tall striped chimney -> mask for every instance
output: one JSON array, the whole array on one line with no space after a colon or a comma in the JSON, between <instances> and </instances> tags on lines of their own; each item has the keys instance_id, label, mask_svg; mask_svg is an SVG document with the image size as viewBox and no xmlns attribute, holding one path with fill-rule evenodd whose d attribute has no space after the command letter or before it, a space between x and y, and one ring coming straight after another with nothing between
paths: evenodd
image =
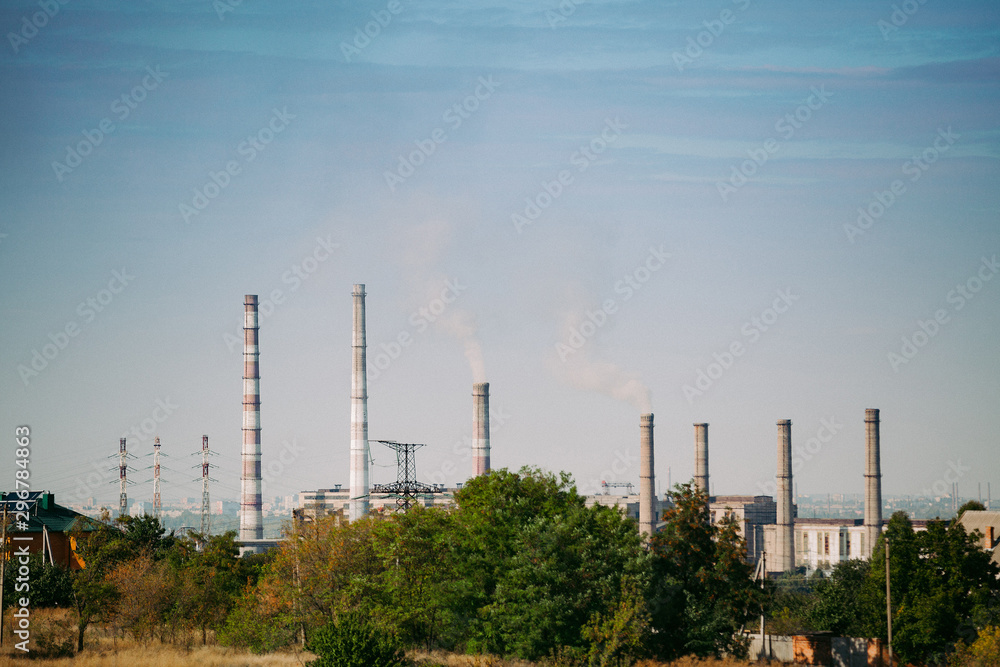
<instances>
[{"instance_id":1,"label":"tall striped chimney","mask_svg":"<svg viewBox=\"0 0 1000 667\"><path fill-rule=\"evenodd\" d=\"M879 409L866 409L865 414L866 442L865 497L865 510L864 521L866 541L864 548L864 557L869 558L881 533L882 521L881 476L880 463L880 424Z\"/></svg>"},{"instance_id":2,"label":"tall striped chimney","mask_svg":"<svg viewBox=\"0 0 1000 667\"><path fill-rule=\"evenodd\" d=\"M474 405L473 428L473 476L479 476L487 473L491 470L490 455L489 393L489 382L474 383L473 390Z\"/></svg>"},{"instance_id":3,"label":"tall striped chimney","mask_svg":"<svg viewBox=\"0 0 1000 667\"><path fill-rule=\"evenodd\" d=\"M695 487L707 495L710 493L709 480L708 423L695 423L695 468L694 479Z\"/></svg>"},{"instance_id":4,"label":"tall striped chimney","mask_svg":"<svg viewBox=\"0 0 1000 667\"><path fill-rule=\"evenodd\" d=\"M639 512L639 529L641 534L649 537L654 533L656 521L656 504L654 470L654 458L653 413L641 414L640 421L640 489Z\"/></svg>"},{"instance_id":5,"label":"tall striped chimney","mask_svg":"<svg viewBox=\"0 0 1000 667\"><path fill-rule=\"evenodd\" d=\"M259 394L258 295L245 295L243 402L241 498L240 513L240 540L263 539L261 488L260 400ZM241 554L262 552L261 547L241 547Z\"/></svg>"},{"instance_id":6,"label":"tall striped chimney","mask_svg":"<svg viewBox=\"0 0 1000 667\"><path fill-rule=\"evenodd\" d=\"M369 457L367 393L365 305L365 284L355 284L352 293L353 298L352 375L351 409L350 494L349 519L355 521L367 515L369 508Z\"/></svg>"},{"instance_id":7,"label":"tall striped chimney","mask_svg":"<svg viewBox=\"0 0 1000 667\"><path fill-rule=\"evenodd\" d=\"M792 470L791 451L791 421L786 419L777 421L778 430L777 451L777 516L776 547L777 567L778 571L789 571L795 568Z\"/></svg>"}]
</instances>

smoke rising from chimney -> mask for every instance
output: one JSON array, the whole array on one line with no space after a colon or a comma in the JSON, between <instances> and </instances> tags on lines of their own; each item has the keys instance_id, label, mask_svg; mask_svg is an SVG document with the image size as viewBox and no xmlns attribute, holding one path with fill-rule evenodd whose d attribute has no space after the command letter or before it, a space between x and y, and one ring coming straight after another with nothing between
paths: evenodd
<instances>
[{"instance_id":1,"label":"smoke rising from chimney","mask_svg":"<svg viewBox=\"0 0 1000 667\"><path fill-rule=\"evenodd\" d=\"M453 233L451 224L440 220L434 220L413 227L403 236L406 242L402 263L408 275L407 284L411 287L410 304L425 322L430 322L435 329L453 337L461 343L475 383L486 382L485 364L476 314L455 304L468 286L461 280L447 275L440 270L444 252L450 244Z\"/></svg>"},{"instance_id":2,"label":"smoke rising from chimney","mask_svg":"<svg viewBox=\"0 0 1000 667\"><path fill-rule=\"evenodd\" d=\"M638 373L626 371L614 363L594 360L588 348L596 343L591 342L577 349L562 360L552 358L550 364L555 374L563 381L575 388L598 392L629 403L644 414L652 412L650 389L645 385ZM585 318L579 313L566 314L564 321L564 338Z\"/></svg>"}]
</instances>

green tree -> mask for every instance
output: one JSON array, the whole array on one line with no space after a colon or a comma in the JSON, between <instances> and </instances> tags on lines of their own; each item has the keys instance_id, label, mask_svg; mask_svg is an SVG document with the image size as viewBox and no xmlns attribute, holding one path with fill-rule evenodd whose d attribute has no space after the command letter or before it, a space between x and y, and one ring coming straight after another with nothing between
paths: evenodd
<instances>
[{"instance_id":1,"label":"green tree","mask_svg":"<svg viewBox=\"0 0 1000 667\"><path fill-rule=\"evenodd\" d=\"M673 659L692 653L699 656L740 653L745 648L736 636L739 629L760 613L764 600L762 591L752 580L751 566L745 560L746 547L735 522L726 520L720 527L711 523L707 508L707 495L688 483L677 487L671 493L675 506L664 515L665 525L651 540L653 576L653 594L651 602L655 649L661 659Z\"/></svg>"},{"instance_id":2,"label":"green tree","mask_svg":"<svg viewBox=\"0 0 1000 667\"><path fill-rule=\"evenodd\" d=\"M816 587L814 603L807 612L807 617L813 629L833 632L840 636L857 637L865 635L866 625L858 610L862 608L862 591L870 572L870 564L867 560L855 559L836 564L830 577L819 581Z\"/></svg>"},{"instance_id":3,"label":"green tree","mask_svg":"<svg viewBox=\"0 0 1000 667\"><path fill-rule=\"evenodd\" d=\"M978 534L969 535L959 522L930 521L926 531L915 532L905 514L897 511L891 518L886 533L890 543L890 571L893 614L894 648L905 662L921 662L944 655L954 647L969 619L989 616L989 609L995 608L1000 591L999 568L991 561L991 555L980 547ZM886 637L885 602L885 538L878 543L872 557L869 576L862 591L863 608L869 627L879 636Z\"/></svg>"},{"instance_id":4,"label":"green tree","mask_svg":"<svg viewBox=\"0 0 1000 667\"><path fill-rule=\"evenodd\" d=\"M176 599L172 614L173 623L186 627L200 630L203 645L207 642L207 633L210 628L219 629L239 598L247 575L248 563L239 559L239 551L235 541L237 531L229 531L220 535L179 540L169 559L175 580Z\"/></svg>"},{"instance_id":5,"label":"green tree","mask_svg":"<svg viewBox=\"0 0 1000 667\"><path fill-rule=\"evenodd\" d=\"M112 612L120 594L110 577L119 566L142 555L154 560L164 558L175 542L173 535L164 535L165 531L157 518L151 517L120 517L112 522L106 513L101 521L92 521L90 525L93 530L77 532L74 536L78 545L77 552L84 562L84 567L73 572L73 604L78 616L77 652L83 650L86 629L95 618L107 618Z\"/></svg>"},{"instance_id":6,"label":"green tree","mask_svg":"<svg viewBox=\"0 0 1000 667\"><path fill-rule=\"evenodd\" d=\"M985 511L986 509L985 505L981 502L976 500L969 500L960 507L956 515L959 519L967 510L981 511Z\"/></svg>"},{"instance_id":7,"label":"green tree","mask_svg":"<svg viewBox=\"0 0 1000 667\"><path fill-rule=\"evenodd\" d=\"M529 467L516 473L500 469L472 480L457 494L456 529L452 550L456 572L464 587L456 598L456 618L468 618L467 648L534 659L564 647L586 650L588 643L581 632L596 614L612 615L618 607L623 592L622 579L629 576L644 586L648 580L648 560L634 522L616 509L600 506L586 507L567 473L557 476Z\"/></svg>"},{"instance_id":8,"label":"green tree","mask_svg":"<svg viewBox=\"0 0 1000 667\"><path fill-rule=\"evenodd\" d=\"M422 645L429 649L438 646L454 646L463 628L453 609L461 586L455 571L455 559L448 539L454 532L454 515L441 508L427 508L417 505L405 513L395 515L391 519L376 522L373 527L374 554L383 565L374 578L384 621L398 632L401 641L409 645Z\"/></svg>"}]
</instances>

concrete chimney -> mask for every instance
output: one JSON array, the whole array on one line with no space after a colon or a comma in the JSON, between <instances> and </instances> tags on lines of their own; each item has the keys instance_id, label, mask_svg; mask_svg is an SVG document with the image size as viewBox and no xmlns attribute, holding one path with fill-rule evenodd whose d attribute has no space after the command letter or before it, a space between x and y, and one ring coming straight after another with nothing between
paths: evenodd
<instances>
[{"instance_id":1,"label":"concrete chimney","mask_svg":"<svg viewBox=\"0 0 1000 667\"><path fill-rule=\"evenodd\" d=\"M240 515L240 540L263 539L261 488L260 399L259 395L258 300L257 295L245 295L243 403L241 496ZM241 554L262 552L261 547L241 547Z\"/></svg>"},{"instance_id":2,"label":"concrete chimney","mask_svg":"<svg viewBox=\"0 0 1000 667\"><path fill-rule=\"evenodd\" d=\"M653 413L641 414L640 421L640 486L639 527L640 533L648 537L654 533L656 522L656 505L654 467Z\"/></svg>"},{"instance_id":3,"label":"concrete chimney","mask_svg":"<svg viewBox=\"0 0 1000 667\"><path fill-rule=\"evenodd\" d=\"M695 469L694 478L695 486L698 490L703 491L706 495L710 493L709 480L708 423L695 423Z\"/></svg>"},{"instance_id":4,"label":"concrete chimney","mask_svg":"<svg viewBox=\"0 0 1000 667\"><path fill-rule=\"evenodd\" d=\"M882 521L881 474L880 466L879 415L879 409L866 409L865 414L866 444L865 493L865 513L864 517L865 533L865 557L870 558L881 531Z\"/></svg>"},{"instance_id":5,"label":"concrete chimney","mask_svg":"<svg viewBox=\"0 0 1000 667\"><path fill-rule=\"evenodd\" d=\"M353 361L352 365L351 422L350 489L349 520L354 521L367 515L369 508L369 454L367 398L366 341L365 312L365 284L355 284L352 291L353 301L353 330L352 343Z\"/></svg>"},{"instance_id":6,"label":"concrete chimney","mask_svg":"<svg viewBox=\"0 0 1000 667\"><path fill-rule=\"evenodd\" d=\"M490 457L489 393L489 382L474 383L473 390L474 405L473 426L473 476L479 476L487 473L491 470Z\"/></svg>"},{"instance_id":7,"label":"concrete chimney","mask_svg":"<svg viewBox=\"0 0 1000 667\"><path fill-rule=\"evenodd\" d=\"M777 421L778 430L777 467L777 518L776 544L777 570L782 571L788 571L795 568L794 532L791 442L791 421L786 419Z\"/></svg>"}]
</instances>

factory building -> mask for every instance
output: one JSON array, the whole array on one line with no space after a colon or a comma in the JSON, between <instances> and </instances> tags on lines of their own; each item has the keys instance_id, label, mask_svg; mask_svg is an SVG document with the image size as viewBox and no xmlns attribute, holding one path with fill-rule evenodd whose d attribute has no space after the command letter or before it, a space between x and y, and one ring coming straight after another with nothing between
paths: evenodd
<instances>
[{"instance_id":1,"label":"factory building","mask_svg":"<svg viewBox=\"0 0 1000 667\"><path fill-rule=\"evenodd\" d=\"M850 558L868 558L885 524L882 518L879 425L879 409L865 410L865 519L798 519L793 495L792 462L792 422L788 418L777 421L776 497L756 495L709 495L707 510L711 521L717 524L728 518L735 519L747 546L747 560L754 563L766 556L768 574L776 574L804 566L808 571L827 570ZM373 511L396 509L396 496L372 492L369 474L368 406L365 309L365 285L356 283L352 292L353 304L350 453L350 485L301 492L296 515L303 519L337 513L353 521ZM256 298L247 296L246 362L244 401L244 495L242 505L241 534L257 532L255 516L259 511L259 466L260 454ZM640 414L639 451L639 492L620 495L597 494L585 497L587 506L602 505L616 507L637 522L640 533L648 539L662 526L664 513L671 503L668 495L662 499L655 497L653 413ZM489 382L477 382L473 386L472 462L469 477L490 474ZM708 423L694 423L694 487L707 494L710 490ZM426 506L452 506L456 492L462 487L459 483L455 488L433 487L434 493L417 493L417 502ZM988 536L993 543L997 536L997 525Z\"/></svg>"},{"instance_id":2,"label":"factory building","mask_svg":"<svg viewBox=\"0 0 1000 667\"><path fill-rule=\"evenodd\" d=\"M301 519L310 519L340 513L344 516L349 516L352 497L349 489L345 489L340 485L334 485L334 488L301 492L295 516ZM439 506L446 507L454 505L454 495L461 488L461 484L456 487L441 487L441 493L418 495L417 502L425 507ZM376 512L391 512L396 510L396 497L388 494L369 494L368 505L370 510Z\"/></svg>"},{"instance_id":3,"label":"factory building","mask_svg":"<svg viewBox=\"0 0 1000 667\"><path fill-rule=\"evenodd\" d=\"M756 563L760 558L762 553L767 550L773 553L773 545L768 549L765 536L765 527L776 525L777 503L769 496L726 495L709 497L709 510L711 522L719 525L727 516L736 519L742 535L746 541L748 562Z\"/></svg>"}]
</instances>

